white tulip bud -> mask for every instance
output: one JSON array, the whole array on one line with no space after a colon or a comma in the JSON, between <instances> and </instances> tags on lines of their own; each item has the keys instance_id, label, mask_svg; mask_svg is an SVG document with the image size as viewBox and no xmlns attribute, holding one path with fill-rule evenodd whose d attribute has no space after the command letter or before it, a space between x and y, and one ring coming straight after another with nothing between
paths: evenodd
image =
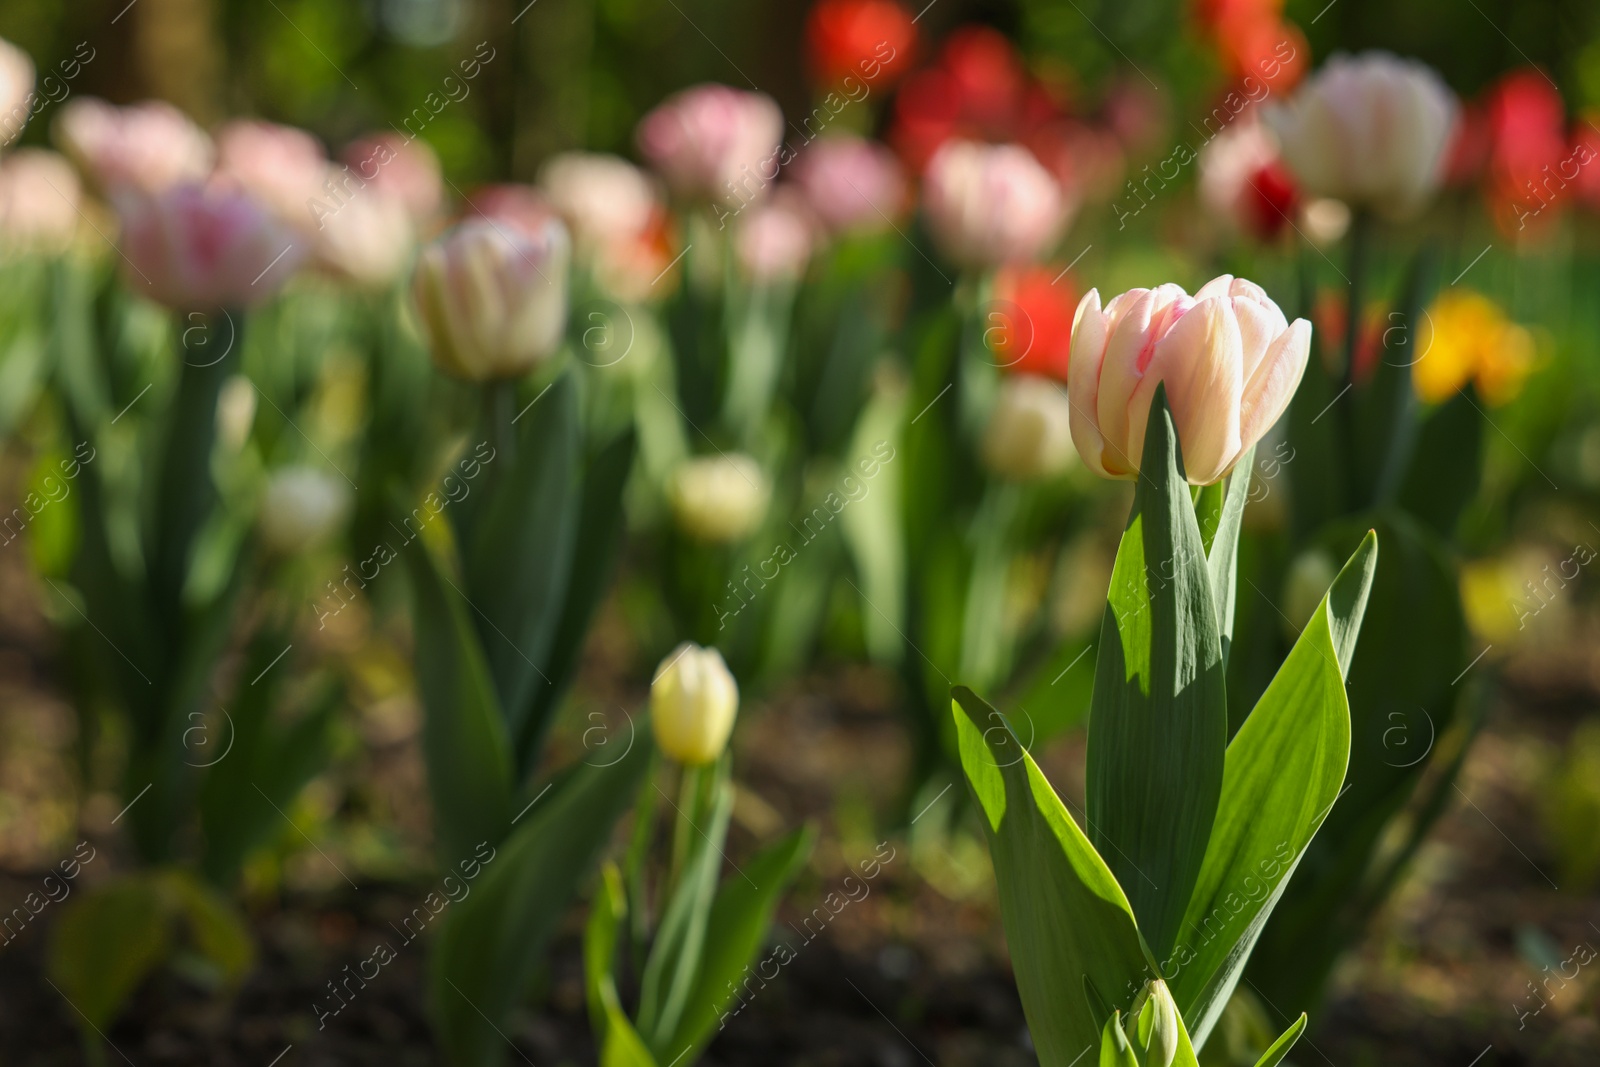
<instances>
[{"instance_id":1,"label":"white tulip bud","mask_svg":"<svg viewBox=\"0 0 1600 1067\"><path fill-rule=\"evenodd\" d=\"M1054 381L1033 375L1014 375L1005 379L984 435L982 453L986 465L999 476L1013 481L1028 481L1050 477L1067 469L1073 461L1074 449L1070 426L1070 402L1066 389Z\"/></svg>"},{"instance_id":2,"label":"white tulip bud","mask_svg":"<svg viewBox=\"0 0 1600 1067\"><path fill-rule=\"evenodd\" d=\"M740 540L752 533L765 514L769 496L767 479L754 459L741 453L690 459L679 466L672 476L668 494L678 525L694 538L713 543L728 543Z\"/></svg>"},{"instance_id":3,"label":"white tulip bud","mask_svg":"<svg viewBox=\"0 0 1600 1067\"><path fill-rule=\"evenodd\" d=\"M1145 1031L1145 1018L1141 1013L1140 1022L1141 1037L1148 1037L1144 1042L1146 1052L1145 1063L1148 1067L1169 1067L1175 1058L1179 1045L1180 1029L1179 1014L1166 983L1159 978L1151 981L1147 987L1150 1015L1147 1035Z\"/></svg>"},{"instance_id":4,"label":"white tulip bud","mask_svg":"<svg viewBox=\"0 0 1600 1067\"><path fill-rule=\"evenodd\" d=\"M336 477L318 469L306 467L291 467L274 472L263 495L258 522L262 542L269 555L288 556L303 551L328 538L338 527L348 509L349 495L346 486Z\"/></svg>"},{"instance_id":5,"label":"white tulip bud","mask_svg":"<svg viewBox=\"0 0 1600 1067\"><path fill-rule=\"evenodd\" d=\"M739 696L736 682L719 652L685 641L659 665L651 686L652 727L657 745L671 760L696 767L714 762L725 749L738 708Z\"/></svg>"}]
</instances>

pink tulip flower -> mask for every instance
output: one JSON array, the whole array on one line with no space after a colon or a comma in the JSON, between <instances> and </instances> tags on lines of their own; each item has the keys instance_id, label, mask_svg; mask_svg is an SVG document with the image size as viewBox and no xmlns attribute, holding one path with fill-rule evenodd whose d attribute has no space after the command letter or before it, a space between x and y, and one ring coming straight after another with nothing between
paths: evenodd
<instances>
[{"instance_id":1,"label":"pink tulip flower","mask_svg":"<svg viewBox=\"0 0 1600 1067\"><path fill-rule=\"evenodd\" d=\"M129 288L175 309L206 311L255 305L275 294L310 250L306 240L287 228L255 200L243 193L186 183L152 195L127 191L115 201L122 225L122 249Z\"/></svg>"},{"instance_id":2,"label":"pink tulip flower","mask_svg":"<svg viewBox=\"0 0 1600 1067\"><path fill-rule=\"evenodd\" d=\"M162 101L150 101L125 107L117 107L100 99L83 97L65 103L52 129L57 144L107 197L131 191L152 196L178 184L203 180L211 169L215 151L210 137L178 109Z\"/></svg>"},{"instance_id":3,"label":"pink tulip flower","mask_svg":"<svg viewBox=\"0 0 1600 1067\"><path fill-rule=\"evenodd\" d=\"M781 163L782 115L775 101L764 94L743 91L716 84L704 84L678 92L646 115L638 126L637 141L640 151L677 195L727 205L740 205L760 198L777 175Z\"/></svg>"},{"instance_id":4,"label":"pink tulip flower","mask_svg":"<svg viewBox=\"0 0 1600 1067\"><path fill-rule=\"evenodd\" d=\"M1029 151L1017 145L993 145L954 140L946 142L929 162L924 183L924 209L929 227L945 255L960 267L989 268L1037 259L1051 249L1066 220L1067 204L1060 186Z\"/></svg>"},{"instance_id":5,"label":"pink tulip flower","mask_svg":"<svg viewBox=\"0 0 1600 1067\"><path fill-rule=\"evenodd\" d=\"M831 232L886 230L903 210L906 199L906 179L894 153L884 145L853 136L838 136L821 139L804 151L794 164L794 176L812 210Z\"/></svg>"},{"instance_id":6,"label":"pink tulip flower","mask_svg":"<svg viewBox=\"0 0 1600 1067\"><path fill-rule=\"evenodd\" d=\"M1286 410L1307 365L1311 324L1302 318L1291 324L1259 285L1223 274L1209 282L1191 298L1176 284L1124 292L1102 308L1099 293L1092 289L1079 304L1073 328L1069 374L1073 440L1087 467L1108 478L1132 478L1138 475L1148 417L1156 386L1163 382L1181 445L1187 481L1195 486L1215 483L1229 472L1245 450L1255 444Z\"/></svg>"}]
</instances>

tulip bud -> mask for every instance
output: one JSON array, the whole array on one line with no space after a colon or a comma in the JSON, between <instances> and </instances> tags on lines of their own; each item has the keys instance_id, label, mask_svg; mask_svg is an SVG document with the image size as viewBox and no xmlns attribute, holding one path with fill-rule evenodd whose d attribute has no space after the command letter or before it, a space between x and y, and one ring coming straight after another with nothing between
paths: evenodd
<instances>
[{"instance_id":1,"label":"tulip bud","mask_svg":"<svg viewBox=\"0 0 1600 1067\"><path fill-rule=\"evenodd\" d=\"M469 381L516 378L559 351L566 325L570 247L567 230L553 215L528 229L485 217L466 220L426 247L419 258L414 284L414 297L437 364L446 372Z\"/></svg>"},{"instance_id":2,"label":"tulip bud","mask_svg":"<svg viewBox=\"0 0 1600 1067\"><path fill-rule=\"evenodd\" d=\"M404 205L413 222L420 225L434 218L440 211L444 196L442 172L438 157L424 141L389 132L370 135L349 143L340 154L340 159L366 190L379 192L399 201Z\"/></svg>"},{"instance_id":3,"label":"tulip bud","mask_svg":"<svg viewBox=\"0 0 1600 1067\"><path fill-rule=\"evenodd\" d=\"M7 247L51 254L64 252L77 233L80 222L79 207L83 194L77 174L64 158L47 150L24 148L0 157L0 232Z\"/></svg>"},{"instance_id":4,"label":"tulip bud","mask_svg":"<svg viewBox=\"0 0 1600 1067\"><path fill-rule=\"evenodd\" d=\"M326 540L338 527L348 509L349 495L346 485L338 478L319 469L307 467L292 467L274 471L263 494L259 515L258 526L263 547L270 554L281 557L292 556Z\"/></svg>"},{"instance_id":5,"label":"tulip bud","mask_svg":"<svg viewBox=\"0 0 1600 1067\"><path fill-rule=\"evenodd\" d=\"M906 179L894 154L884 145L853 136L831 136L818 141L801 153L794 165L794 176L811 209L833 233L886 230L900 214L906 203Z\"/></svg>"},{"instance_id":6,"label":"tulip bud","mask_svg":"<svg viewBox=\"0 0 1600 1067\"><path fill-rule=\"evenodd\" d=\"M617 244L634 240L650 226L660 204L656 186L646 173L620 157L596 153L570 152L556 156L541 169L540 185L552 207L561 214L572 232L575 244L591 257Z\"/></svg>"},{"instance_id":7,"label":"tulip bud","mask_svg":"<svg viewBox=\"0 0 1600 1067\"><path fill-rule=\"evenodd\" d=\"M35 68L31 58L25 51L8 41L0 38L0 147L8 144L19 136L29 116L34 99Z\"/></svg>"},{"instance_id":8,"label":"tulip bud","mask_svg":"<svg viewBox=\"0 0 1600 1067\"><path fill-rule=\"evenodd\" d=\"M1158 978L1150 981L1144 991L1144 1004L1137 1014L1137 1024L1140 1043L1146 1054L1144 1060L1145 1067L1169 1067L1175 1058L1179 1047L1181 1026L1176 1005L1165 982Z\"/></svg>"},{"instance_id":9,"label":"tulip bud","mask_svg":"<svg viewBox=\"0 0 1600 1067\"><path fill-rule=\"evenodd\" d=\"M366 289L382 290L390 286L408 264L415 244L415 232L410 212L402 200L379 188L370 187L355 191L350 197L321 217L315 234L317 260L324 266Z\"/></svg>"},{"instance_id":10,"label":"tulip bud","mask_svg":"<svg viewBox=\"0 0 1600 1067\"><path fill-rule=\"evenodd\" d=\"M1257 442L1281 416L1297 388L1308 359L1312 326L1302 318L1291 325L1259 285L1223 274L1205 285L1191 298L1177 284L1131 290L1113 299L1102 311L1099 294L1092 289L1080 303L1074 324L1069 372L1073 438L1086 465L1107 478L1136 478L1155 386L1163 383L1180 442L1187 481L1193 485L1210 485L1228 474L1243 452Z\"/></svg>"},{"instance_id":11,"label":"tulip bud","mask_svg":"<svg viewBox=\"0 0 1600 1067\"><path fill-rule=\"evenodd\" d=\"M54 124L52 133L60 149L79 166L102 193L112 197L130 189L150 196L180 184L199 182L211 171L215 151L210 137L178 109L162 101L150 101L126 107L116 107L100 99L83 97L66 102Z\"/></svg>"},{"instance_id":12,"label":"tulip bud","mask_svg":"<svg viewBox=\"0 0 1600 1067\"><path fill-rule=\"evenodd\" d=\"M706 542L727 543L738 541L752 533L765 515L769 494L767 479L754 459L741 453L693 458L682 463L673 474L667 491L678 525L693 537Z\"/></svg>"},{"instance_id":13,"label":"tulip bud","mask_svg":"<svg viewBox=\"0 0 1600 1067\"><path fill-rule=\"evenodd\" d=\"M924 184L924 208L931 231L947 257L962 267L987 268L1037 259L1055 242L1066 220L1067 206L1060 186L1027 149L1017 145L990 145L953 139L942 146L929 162Z\"/></svg>"},{"instance_id":14,"label":"tulip bud","mask_svg":"<svg viewBox=\"0 0 1600 1067\"><path fill-rule=\"evenodd\" d=\"M984 461L993 472L1008 480L1029 481L1047 478L1060 473L1071 465L1073 454L1069 397L1064 387L1048 379L1031 375L1009 375L1001 382L999 396L992 412L984 435L982 451Z\"/></svg>"},{"instance_id":15,"label":"tulip bud","mask_svg":"<svg viewBox=\"0 0 1600 1067\"><path fill-rule=\"evenodd\" d=\"M153 195L126 192L115 201L122 224L122 249L126 262L125 276L131 289L181 311L251 306L272 296L297 267L305 252L305 241L290 232L251 197L219 189L182 184Z\"/></svg>"},{"instance_id":16,"label":"tulip bud","mask_svg":"<svg viewBox=\"0 0 1600 1067\"><path fill-rule=\"evenodd\" d=\"M319 221L317 208L322 204L329 165L321 145L311 134L296 128L255 120L238 120L225 124L217 134L217 160L213 182L249 192L287 224L308 234Z\"/></svg>"},{"instance_id":17,"label":"tulip bud","mask_svg":"<svg viewBox=\"0 0 1600 1067\"><path fill-rule=\"evenodd\" d=\"M636 135L640 151L679 196L736 206L758 198L777 176L783 121L779 106L766 94L742 91L718 84L704 84L678 92L646 115L640 123Z\"/></svg>"},{"instance_id":18,"label":"tulip bud","mask_svg":"<svg viewBox=\"0 0 1600 1067\"><path fill-rule=\"evenodd\" d=\"M653 732L658 746L666 756L685 765L700 766L714 762L724 752L737 712L739 699L738 686L718 650L685 642L661 662L653 679L650 696Z\"/></svg>"},{"instance_id":19,"label":"tulip bud","mask_svg":"<svg viewBox=\"0 0 1600 1067\"><path fill-rule=\"evenodd\" d=\"M1271 108L1266 117L1279 136L1285 160L1310 195L1332 197L1397 220L1418 213L1441 182L1458 107L1453 94L1431 68L1378 50L1355 56L1336 54L1284 105Z\"/></svg>"}]
</instances>

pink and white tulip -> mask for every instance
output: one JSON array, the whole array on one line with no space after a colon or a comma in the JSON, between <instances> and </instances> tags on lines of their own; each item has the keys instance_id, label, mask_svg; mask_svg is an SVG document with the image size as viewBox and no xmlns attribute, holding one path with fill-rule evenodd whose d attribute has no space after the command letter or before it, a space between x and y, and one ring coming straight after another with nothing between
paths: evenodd
<instances>
[{"instance_id":1,"label":"pink and white tulip","mask_svg":"<svg viewBox=\"0 0 1600 1067\"><path fill-rule=\"evenodd\" d=\"M25 51L8 41L0 38L0 147L18 137L34 109L35 67L31 58Z\"/></svg>"},{"instance_id":2,"label":"pink and white tulip","mask_svg":"<svg viewBox=\"0 0 1600 1067\"><path fill-rule=\"evenodd\" d=\"M81 183L72 165L57 153L42 149L24 148L0 158L0 245L50 254L63 252L71 243L80 225Z\"/></svg>"},{"instance_id":3,"label":"pink and white tulip","mask_svg":"<svg viewBox=\"0 0 1600 1067\"><path fill-rule=\"evenodd\" d=\"M1224 275L1210 281L1191 298L1176 284L1124 292L1103 308L1097 290L1091 290L1079 304L1073 330L1069 376L1073 440L1087 467L1108 478L1132 478L1138 475L1149 411L1156 387L1163 382L1181 445L1187 480L1192 485L1212 484L1227 474L1243 454L1269 430L1287 408L1307 365L1312 325L1302 318L1291 324L1264 291L1253 282Z\"/></svg>"},{"instance_id":4,"label":"pink and white tulip","mask_svg":"<svg viewBox=\"0 0 1600 1067\"><path fill-rule=\"evenodd\" d=\"M924 182L924 209L930 230L946 256L961 267L985 269L1038 259L1053 246L1067 218L1067 204L1061 187L1027 149L1017 145L994 145L955 140L946 142L929 162Z\"/></svg>"},{"instance_id":5,"label":"pink and white tulip","mask_svg":"<svg viewBox=\"0 0 1600 1067\"><path fill-rule=\"evenodd\" d=\"M235 120L224 125L217 134L217 160L213 183L248 192L290 226L308 233L320 222L319 207L326 199L329 162L320 143L311 134L296 128L255 120Z\"/></svg>"},{"instance_id":6,"label":"pink and white tulip","mask_svg":"<svg viewBox=\"0 0 1600 1067\"><path fill-rule=\"evenodd\" d=\"M115 200L122 224L121 248L128 269L124 271L130 288L178 311L210 311L254 305L272 296L291 275L309 250L305 241L286 227L252 197L228 190L190 184L175 186L154 195L126 192Z\"/></svg>"},{"instance_id":7,"label":"pink and white tulip","mask_svg":"<svg viewBox=\"0 0 1600 1067\"><path fill-rule=\"evenodd\" d=\"M826 137L806 149L794 163L794 176L812 210L832 233L886 230L904 209L907 194L905 176L893 152L882 144L853 136Z\"/></svg>"},{"instance_id":8,"label":"pink and white tulip","mask_svg":"<svg viewBox=\"0 0 1600 1067\"><path fill-rule=\"evenodd\" d=\"M211 170L215 152L211 138L181 111L163 101L150 101L121 108L95 98L75 98L64 105L52 128L56 143L106 196L114 196L128 190L152 196L178 184L202 181Z\"/></svg>"},{"instance_id":9,"label":"pink and white tulip","mask_svg":"<svg viewBox=\"0 0 1600 1067\"><path fill-rule=\"evenodd\" d=\"M443 174L438 158L426 142L394 133L380 132L363 137L348 144L340 154L340 159L366 190L380 192L403 203L414 223L421 225L437 216L444 202Z\"/></svg>"},{"instance_id":10,"label":"pink and white tulip","mask_svg":"<svg viewBox=\"0 0 1600 1067\"><path fill-rule=\"evenodd\" d=\"M1270 108L1266 117L1281 141L1283 157L1304 188L1314 196L1331 197L1393 219L1415 215L1441 183L1459 105L1451 91L1430 67L1377 50L1354 56L1336 54L1283 106Z\"/></svg>"},{"instance_id":11,"label":"pink and white tulip","mask_svg":"<svg viewBox=\"0 0 1600 1067\"><path fill-rule=\"evenodd\" d=\"M636 134L639 150L675 193L687 198L735 206L760 198L778 173L783 125L782 114L774 99L764 94L737 90L720 84L703 84L676 93L646 115L640 123Z\"/></svg>"},{"instance_id":12,"label":"pink and white tulip","mask_svg":"<svg viewBox=\"0 0 1600 1067\"><path fill-rule=\"evenodd\" d=\"M570 242L565 226L552 215L536 231L482 217L466 220L425 248L419 258L414 284L415 300L437 364L449 374L475 382L519 377L555 354L561 345L566 325Z\"/></svg>"}]
</instances>

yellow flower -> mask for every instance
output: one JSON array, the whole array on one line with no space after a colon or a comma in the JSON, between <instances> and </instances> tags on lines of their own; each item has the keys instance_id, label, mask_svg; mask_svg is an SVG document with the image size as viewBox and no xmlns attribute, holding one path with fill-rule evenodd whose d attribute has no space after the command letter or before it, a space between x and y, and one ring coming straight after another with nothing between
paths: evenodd
<instances>
[{"instance_id":1,"label":"yellow flower","mask_svg":"<svg viewBox=\"0 0 1600 1067\"><path fill-rule=\"evenodd\" d=\"M1510 321L1489 298L1465 289L1442 294L1426 312L1432 330L1422 356L1413 367L1413 383L1419 397L1429 403L1443 403L1472 380L1480 396L1491 406L1503 405L1516 397L1533 366L1536 346L1529 330Z\"/></svg>"}]
</instances>

